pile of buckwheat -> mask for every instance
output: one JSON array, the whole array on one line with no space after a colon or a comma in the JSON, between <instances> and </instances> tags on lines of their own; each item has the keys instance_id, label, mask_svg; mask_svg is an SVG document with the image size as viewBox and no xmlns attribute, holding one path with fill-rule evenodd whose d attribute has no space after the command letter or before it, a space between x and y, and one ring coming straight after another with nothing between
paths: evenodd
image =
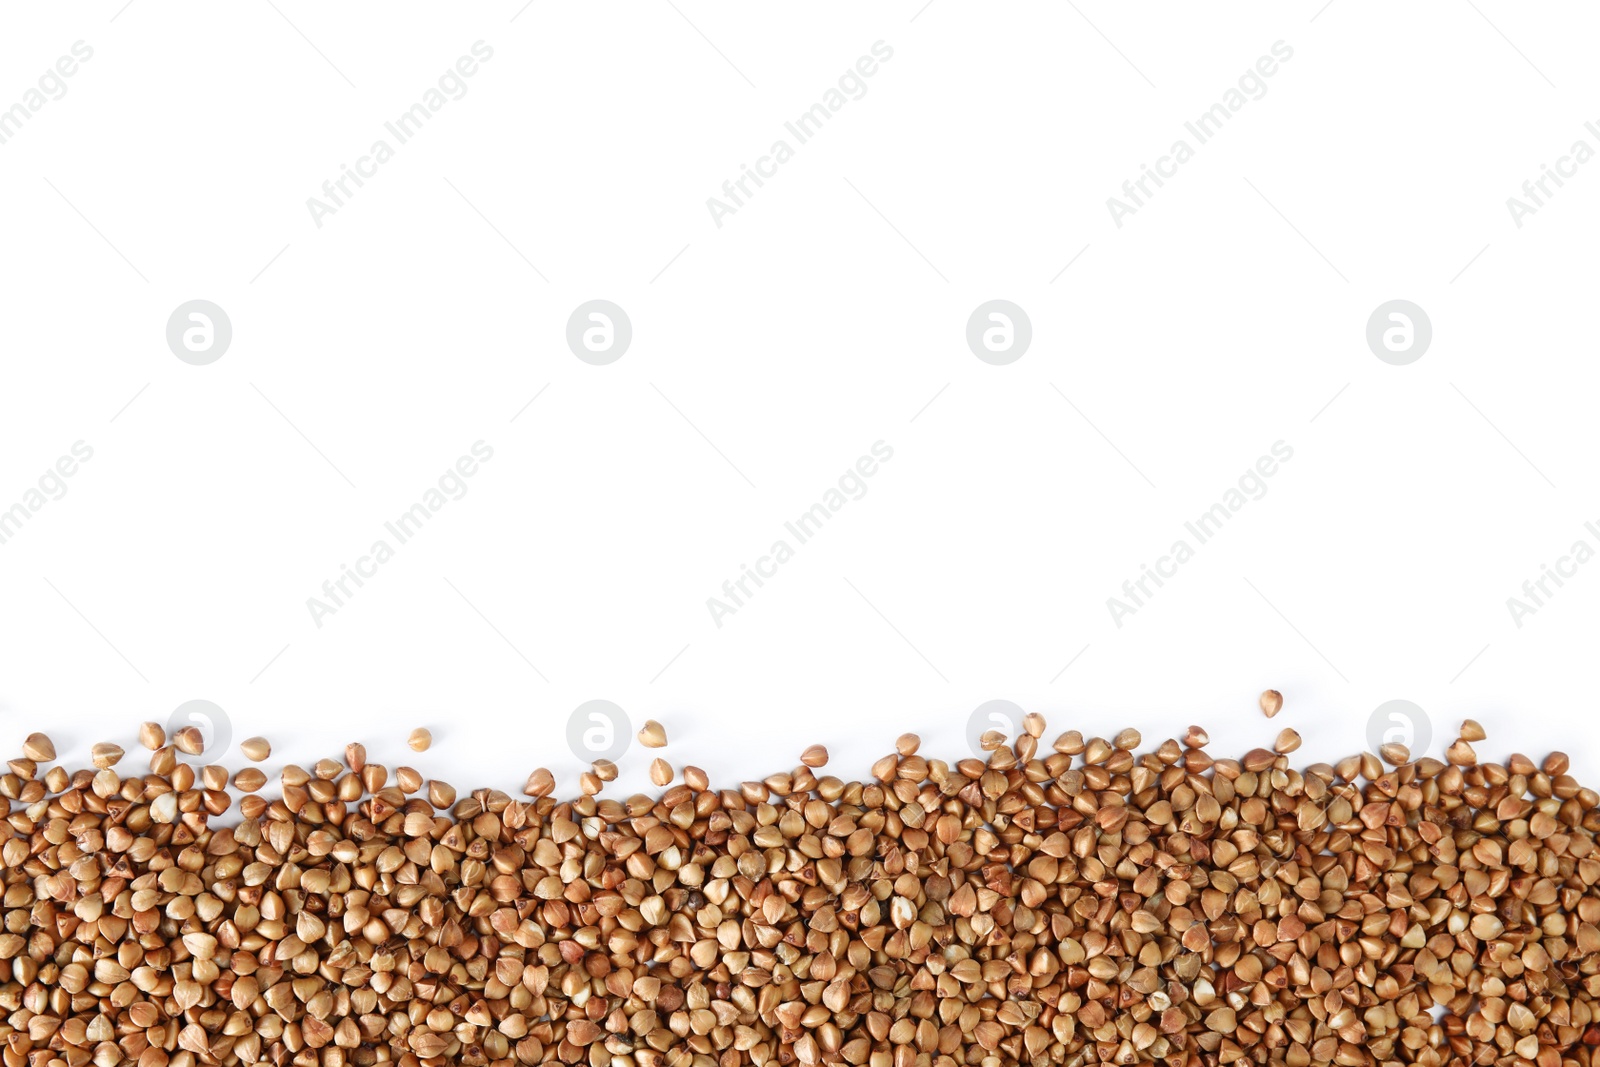
<instances>
[{"instance_id":1,"label":"pile of buckwheat","mask_svg":"<svg viewBox=\"0 0 1600 1067\"><path fill-rule=\"evenodd\" d=\"M859 783L823 774L828 752L812 745L794 770L718 791L692 766L658 796L599 797L616 766L591 769L579 798L559 801L551 772L536 769L520 797L484 788L465 795L408 767L385 769L352 744L343 759L282 768L276 798L260 795L266 773L182 763L204 740L144 727L150 773L120 775L121 747L96 746L93 769L53 767L54 745L36 733L0 781L10 812L0 832L4 879L2 1067L193 1067L198 1064L589 1064L593 1067L736 1067L745 1063L900 1067L1119 1064L1504 1064L1588 1067L1600 1036L1600 914L1597 795L1568 776L1565 756L1477 763L1471 722L1443 760L1410 758L1402 747L1293 770L1294 731L1238 759L1213 759L1199 727L1141 754L1136 730L1105 740L1067 731L1041 752L1044 719L1030 714L1019 738L955 763L924 757L910 734ZM253 737L240 750L264 760L271 746ZM675 771L657 758L650 773L663 786Z\"/></svg>"}]
</instances>

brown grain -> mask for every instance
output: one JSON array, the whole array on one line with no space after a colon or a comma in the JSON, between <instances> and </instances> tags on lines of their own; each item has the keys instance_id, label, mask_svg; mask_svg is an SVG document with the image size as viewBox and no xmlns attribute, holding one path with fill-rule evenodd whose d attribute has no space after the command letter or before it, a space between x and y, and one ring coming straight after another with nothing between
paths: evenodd
<instances>
[{"instance_id":1,"label":"brown grain","mask_svg":"<svg viewBox=\"0 0 1600 1067\"><path fill-rule=\"evenodd\" d=\"M552 793L555 785L553 776L550 771L544 768L539 768L531 772L524 786L523 792L526 795L538 798L546 797Z\"/></svg>"},{"instance_id":2,"label":"brown grain","mask_svg":"<svg viewBox=\"0 0 1600 1067\"><path fill-rule=\"evenodd\" d=\"M1385 762L1395 766L1403 765L1409 761L1410 755L1408 747L1398 743L1387 743L1379 747L1379 755Z\"/></svg>"},{"instance_id":3,"label":"brown grain","mask_svg":"<svg viewBox=\"0 0 1600 1067\"><path fill-rule=\"evenodd\" d=\"M663 787L668 785L672 782L674 775L673 767L664 759L658 757L652 760L649 770L650 779L654 785Z\"/></svg>"},{"instance_id":4,"label":"brown grain","mask_svg":"<svg viewBox=\"0 0 1600 1067\"><path fill-rule=\"evenodd\" d=\"M56 751L52 741L46 734L36 732L28 735L22 747L25 758L41 763L54 760L56 756Z\"/></svg>"},{"instance_id":5,"label":"brown grain","mask_svg":"<svg viewBox=\"0 0 1600 1067\"><path fill-rule=\"evenodd\" d=\"M235 772L236 813L221 763L196 769L176 759L178 740L154 746L149 774L42 766L55 752L35 743L0 776L0 794L15 802L0 826L4 919L0 933L0 1067L555 1067L1128 1067L1158 1063L1174 1067L1600 1067L1600 794L1575 782L1565 753L1480 764L1464 729L1443 761L1394 747L1294 770L1295 732L1236 758L1211 756L1198 726L1143 753L1130 730L1107 739L1066 733L1041 756L1042 722L1008 745L948 763L901 742L857 782L799 767L714 790L700 768L650 764L658 796L600 797L605 761L581 776L579 796L559 799L549 770L534 770L519 800L489 787L464 794L411 768L367 764L364 749L282 770L278 796L254 766Z\"/></svg>"},{"instance_id":6,"label":"brown grain","mask_svg":"<svg viewBox=\"0 0 1600 1067\"><path fill-rule=\"evenodd\" d=\"M172 744L180 751L189 755L201 755L205 748L204 736L198 726L191 725L179 729L171 735Z\"/></svg>"},{"instance_id":7,"label":"brown grain","mask_svg":"<svg viewBox=\"0 0 1600 1067\"><path fill-rule=\"evenodd\" d=\"M233 777L233 783L234 787L244 792L253 793L265 786L268 780L264 772L256 768L244 768L235 773Z\"/></svg>"}]
</instances>

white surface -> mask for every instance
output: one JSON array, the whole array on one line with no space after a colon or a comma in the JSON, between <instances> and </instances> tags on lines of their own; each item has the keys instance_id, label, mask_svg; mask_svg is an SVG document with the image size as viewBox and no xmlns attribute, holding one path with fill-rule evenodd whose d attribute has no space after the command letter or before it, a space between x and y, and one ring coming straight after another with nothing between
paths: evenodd
<instances>
[{"instance_id":1,"label":"white surface","mask_svg":"<svg viewBox=\"0 0 1600 1067\"><path fill-rule=\"evenodd\" d=\"M807 742L829 743L837 771L861 772L905 728L954 757L973 707L1003 697L1091 733L1137 724L1152 741L1198 721L1235 752L1295 725L1312 760L1360 749L1373 707L1403 697L1428 709L1438 752L1464 714L1488 726L1484 755L1568 747L1580 773L1600 771L1589 726L1599 566L1586 566L1518 629L1505 602L1600 519L1593 478L1595 232L1600 164L1585 165L1519 229L1505 201L1593 132L1598 12L1585 5L1311 3L1169 6L1154 19L1111 4L873 4L824 12L641 1L620 12L548 0L462 8L112 2L5 10L0 22L0 107L18 101L80 39L94 54L0 149L5 228L0 508L11 506L80 439L94 455L0 550L0 746L46 722L68 756L200 697L226 708L235 738L268 733L284 758L310 759L362 737L377 759L400 760L412 725L431 725L438 743L418 764L466 784L517 785L540 762L572 778L564 724L579 702L601 697L669 725L669 759L729 775L787 768ZM1105 604L1280 440L1294 457L1144 608L1115 627ZM480 440L494 457L347 605L315 627L305 604ZM705 606L880 439L894 458L721 629ZM1121 229L1105 204L1282 40L1294 55ZM320 229L305 205L482 40L494 54ZM893 57L719 229L705 206L882 40ZM1380 363L1363 339L1372 309L1395 297L1420 303L1434 323L1432 348L1409 367ZM563 342L572 309L597 297L627 309L633 346L609 367L579 362ZM964 343L967 316L994 297L1028 310L1033 347L1009 367L981 363ZM173 308L200 297L227 309L233 346L209 367L180 363L163 338ZM1288 701L1270 727L1253 709L1269 684ZM621 761L636 784L648 759L637 747Z\"/></svg>"}]
</instances>

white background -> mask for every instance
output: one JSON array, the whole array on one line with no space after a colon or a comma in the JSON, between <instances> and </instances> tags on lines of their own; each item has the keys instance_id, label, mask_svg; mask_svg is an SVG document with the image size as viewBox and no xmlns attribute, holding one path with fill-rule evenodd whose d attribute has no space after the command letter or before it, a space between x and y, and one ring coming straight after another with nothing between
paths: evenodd
<instances>
[{"instance_id":1,"label":"white background","mask_svg":"<svg viewBox=\"0 0 1600 1067\"><path fill-rule=\"evenodd\" d=\"M960 758L971 709L1001 697L1093 735L1136 724L1151 743L1197 721L1232 755L1294 725L1309 761L1360 750L1375 706L1402 697L1427 709L1437 753L1468 714L1489 727L1484 757L1565 747L1588 774L1598 565L1584 569L1518 629L1505 603L1600 518L1593 480L1595 230L1600 163L1588 165L1518 229L1505 204L1599 119L1592 6L1498 2L1177 5L908 3L755 9L683 0L605 6L517 0L462 9L252 0L230 5L117 0L3 11L0 107L10 107L80 39L95 54L0 150L4 223L0 508L11 507L80 439L95 456L0 549L0 747L45 723L68 758L198 697L225 708L234 740L267 733L282 757L309 760L362 738L377 759L400 761L411 726L430 725L438 742L417 764L466 786L515 787L541 763L573 783L566 717L594 697L667 723L673 763L700 763L724 781L790 768L804 744L828 743L837 773L860 774L904 729L921 732L929 753ZM495 458L343 608L316 627L305 604L480 439ZM1105 604L1280 439L1295 456L1145 607L1116 627ZM894 457L744 608L715 627L705 604L881 439ZM305 205L481 39L494 51L465 88L319 229ZM720 229L705 206L880 40L894 57ZM1280 41L1294 56L1139 212L1115 226L1106 205ZM1032 319L1032 347L1008 367L978 361L963 336L972 309L994 297L1015 301ZM635 336L620 361L591 367L566 349L567 316L594 297L625 307ZM176 360L163 333L174 307L202 297L231 316L233 345L209 367ZM1431 316L1432 347L1409 367L1379 362L1363 336L1374 307L1402 297ZM1284 691L1286 711L1269 726L1254 709L1264 686ZM647 760L638 746L620 761L635 784Z\"/></svg>"}]
</instances>

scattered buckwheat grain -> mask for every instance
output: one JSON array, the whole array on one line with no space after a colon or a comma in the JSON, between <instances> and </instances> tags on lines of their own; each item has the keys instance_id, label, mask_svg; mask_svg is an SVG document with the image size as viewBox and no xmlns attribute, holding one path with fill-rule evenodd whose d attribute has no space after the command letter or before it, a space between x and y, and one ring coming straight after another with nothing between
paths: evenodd
<instances>
[{"instance_id":1,"label":"scattered buckwheat grain","mask_svg":"<svg viewBox=\"0 0 1600 1067\"><path fill-rule=\"evenodd\" d=\"M549 770L539 767L530 774L525 784L523 791L525 795L540 798L549 796L554 791L554 781L553 776Z\"/></svg>"},{"instance_id":2,"label":"scattered buckwheat grain","mask_svg":"<svg viewBox=\"0 0 1600 1067\"><path fill-rule=\"evenodd\" d=\"M268 780L264 772L256 768L244 768L235 773L233 777L233 783L234 787L248 793L256 792L265 786Z\"/></svg>"},{"instance_id":3,"label":"scattered buckwheat grain","mask_svg":"<svg viewBox=\"0 0 1600 1067\"><path fill-rule=\"evenodd\" d=\"M40 732L36 732L28 735L23 744L23 752L25 757L40 763L52 761L56 756L56 751L52 741L48 736Z\"/></svg>"},{"instance_id":4,"label":"scattered buckwheat grain","mask_svg":"<svg viewBox=\"0 0 1600 1067\"><path fill-rule=\"evenodd\" d=\"M205 744L202 732L198 726L191 725L179 729L171 735L172 744L180 751L190 755L199 755L204 752Z\"/></svg>"},{"instance_id":5,"label":"scattered buckwheat grain","mask_svg":"<svg viewBox=\"0 0 1600 1067\"><path fill-rule=\"evenodd\" d=\"M649 770L650 779L654 785L662 787L669 785L673 781L674 774L672 766L664 759L658 757L652 760Z\"/></svg>"},{"instance_id":6,"label":"scattered buckwheat grain","mask_svg":"<svg viewBox=\"0 0 1600 1067\"><path fill-rule=\"evenodd\" d=\"M1129 730L1109 740L1068 732L1041 758L1038 733L1026 726L1014 743L947 763L902 742L859 782L798 768L714 790L700 768L650 764L659 795L600 799L604 760L582 776L578 797L559 799L549 770L530 773L521 800L491 788L458 791L411 768L366 763L364 750L282 769L277 797L258 767L236 771L237 813L220 763L195 771L165 742L153 746L150 775L51 766L55 749L38 734L0 780L12 810L0 823L4 918L0 939L0 1067L1019 1067L1467 1067L1600 1067L1600 795L1571 779L1566 754L1479 764L1464 728L1448 759L1411 759L1402 745L1296 769L1288 761L1299 736L1285 729L1274 747L1214 759L1198 726L1143 753Z\"/></svg>"}]
</instances>

